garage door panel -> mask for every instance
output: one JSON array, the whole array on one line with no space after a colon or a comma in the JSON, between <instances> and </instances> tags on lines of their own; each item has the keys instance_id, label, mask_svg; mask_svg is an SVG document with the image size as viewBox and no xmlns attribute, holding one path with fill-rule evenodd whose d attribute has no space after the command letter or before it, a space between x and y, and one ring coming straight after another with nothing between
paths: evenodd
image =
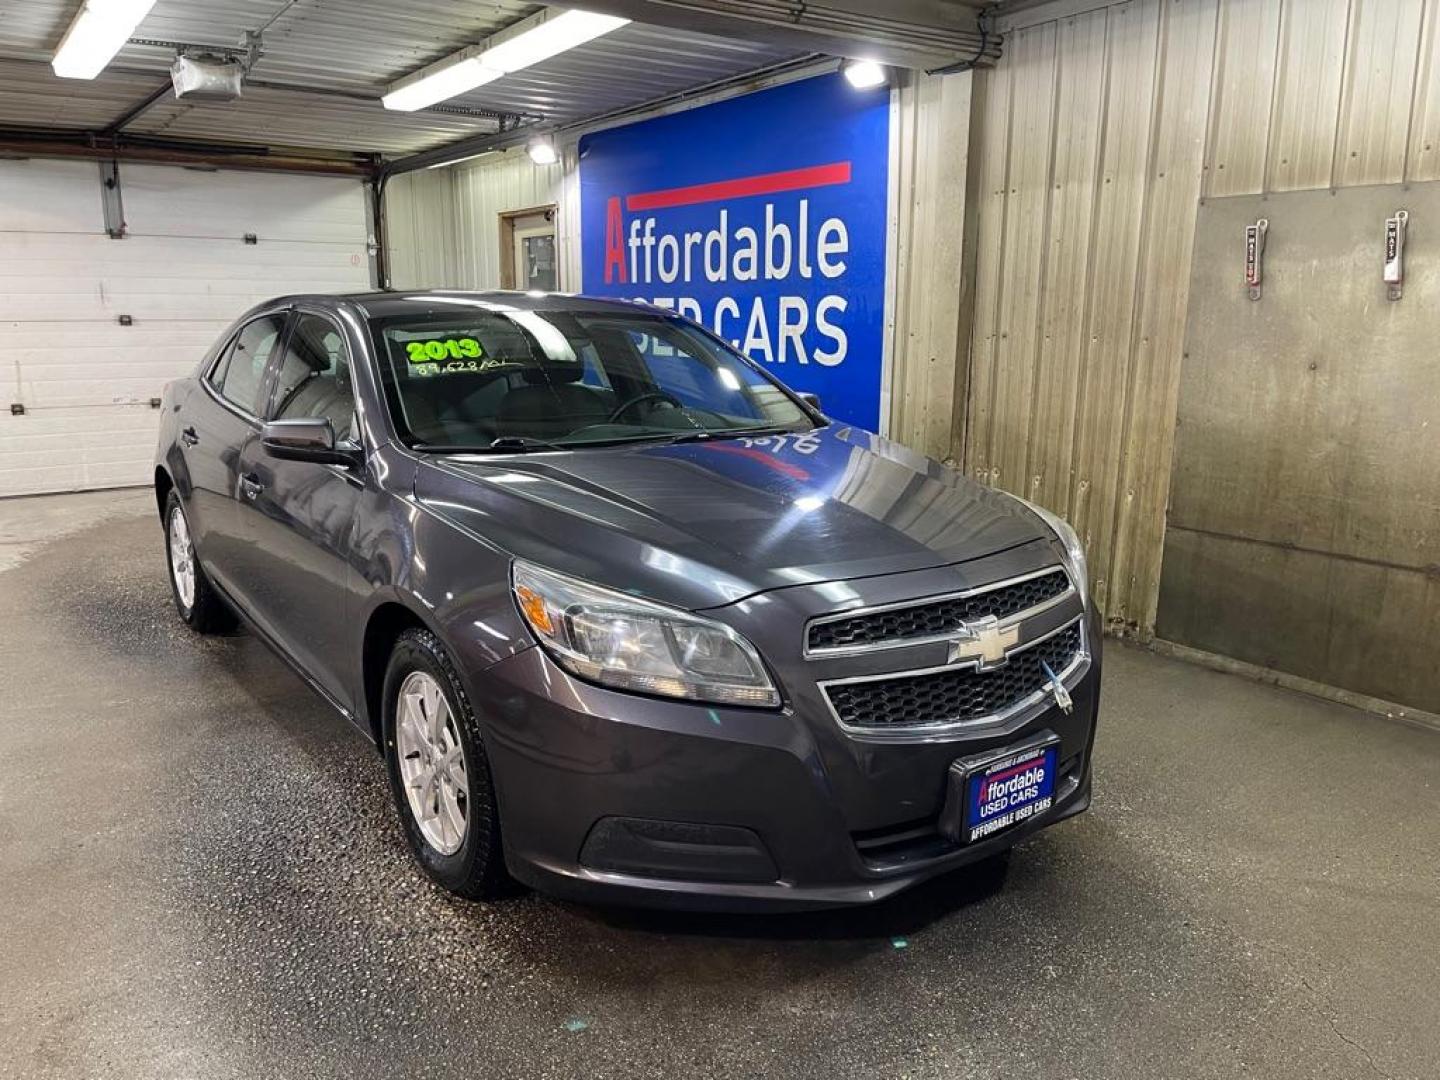
<instances>
[{"instance_id":1,"label":"garage door panel","mask_svg":"<svg viewBox=\"0 0 1440 1080\"><path fill-rule=\"evenodd\" d=\"M198 270L214 276L218 265L241 272L270 267L282 270L291 267L324 271L337 269L365 271L366 251L363 240L358 243L311 242L264 239L253 245L244 243L243 237L158 237L131 234L122 240L111 240L102 232L97 208L92 231L0 233L0 276L22 279L33 274L64 276L80 271L92 274L150 272L176 277L187 276Z\"/></svg>"},{"instance_id":2,"label":"garage door panel","mask_svg":"<svg viewBox=\"0 0 1440 1080\"><path fill-rule=\"evenodd\" d=\"M257 184L253 175L241 173L210 173L156 166L126 167L123 186L127 226L137 236L192 236L241 237L248 232L267 239L364 246L367 235L362 184L356 179L266 175L264 184Z\"/></svg>"},{"instance_id":3,"label":"garage door panel","mask_svg":"<svg viewBox=\"0 0 1440 1080\"><path fill-rule=\"evenodd\" d=\"M93 230L103 234L103 211L98 168L94 162L0 161L0 234L34 232L83 232Z\"/></svg>"},{"instance_id":4,"label":"garage door panel","mask_svg":"<svg viewBox=\"0 0 1440 1080\"><path fill-rule=\"evenodd\" d=\"M0 209L7 227L0 231L0 347L9 399L26 408L22 416L0 415L0 495L148 483L160 415L147 404L172 380L190 374L216 337L251 305L284 293L365 291L370 286L363 196L358 181L121 166L129 236L113 241L102 230L98 174L93 163L0 162ZM24 186L5 186L16 175L24 175ZM244 233L257 233L259 243L246 244Z\"/></svg>"},{"instance_id":5,"label":"garage door panel","mask_svg":"<svg viewBox=\"0 0 1440 1080\"><path fill-rule=\"evenodd\" d=\"M151 409L124 409L58 410L47 415L36 414L23 417L0 417L0 452L5 458L5 470L0 476L0 495L131 485L149 478L159 418ZM35 426L43 426L46 433L38 436L32 433Z\"/></svg>"}]
</instances>

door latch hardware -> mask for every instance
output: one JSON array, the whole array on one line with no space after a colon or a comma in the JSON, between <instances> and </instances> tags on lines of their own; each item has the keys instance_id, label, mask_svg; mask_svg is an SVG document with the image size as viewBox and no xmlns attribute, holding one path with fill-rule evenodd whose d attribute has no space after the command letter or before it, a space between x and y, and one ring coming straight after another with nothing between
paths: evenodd
<instances>
[{"instance_id":1,"label":"door latch hardware","mask_svg":"<svg viewBox=\"0 0 1440 1080\"><path fill-rule=\"evenodd\" d=\"M1263 218L1252 225L1247 226L1245 232L1245 280L1251 301L1259 300L1262 294L1263 258L1268 227L1268 220Z\"/></svg>"},{"instance_id":2,"label":"door latch hardware","mask_svg":"<svg viewBox=\"0 0 1440 1080\"><path fill-rule=\"evenodd\" d=\"M1385 242L1385 258L1383 272L1383 281L1387 284L1388 297L1392 302L1402 298L1404 273L1403 264L1405 239L1408 220L1408 211L1401 209L1393 216L1386 219Z\"/></svg>"}]
</instances>

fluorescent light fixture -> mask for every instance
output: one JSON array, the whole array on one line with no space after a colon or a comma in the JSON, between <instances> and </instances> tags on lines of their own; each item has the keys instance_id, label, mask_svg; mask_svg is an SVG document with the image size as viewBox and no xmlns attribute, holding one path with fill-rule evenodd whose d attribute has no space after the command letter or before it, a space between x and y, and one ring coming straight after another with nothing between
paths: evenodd
<instances>
[{"instance_id":1,"label":"fluorescent light fixture","mask_svg":"<svg viewBox=\"0 0 1440 1080\"><path fill-rule=\"evenodd\" d=\"M843 69L844 74L851 86L857 89L866 89L883 85L888 81L885 69L879 64L873 61L865 60L858 60L847 63Z\"/></svg>"},{"instance_id":2,"label":"fluorescent light fixture","mask_svg":"<svg viewBox=\"0 0 1440 1080\"><path fill-rule=\"evenodd\" d=\"M382 104L387 109L406 112L415 111L465 93L501 77L503 73L482 66L476 56L470 56L455 62L450 58L422 70L409 80L399 84L382 97Z\"/></svg>"},{"instance_id":3,"label":"fluorescent light fixture","mask_svg":"<svg viewBox=\"0 0 1440 1080\"><path fill-rule=\"evenodd\" d=\"M428 169L445 168L480 159L496 155L501 152L497 150L486 150L480 152L455 159L438 162L425 167Z\"/></svg>"},{"instance_id":4,"label":"fluorescent light fixture","mask_svg":"<svg viewBox=\"0 0 1440 1080\"><path fill-rule=\"evenodd\" d=\"M552 140L547 137L537 137L529 142L527 146L527 152L533 162L537 165L549 165L555 163L558 159L558 155Z\"/></svg>"},{"instance_id":5,"label":"fluorescent light fixture","mask_svg":"<svg viewBox=\"0 0 1440 1080\"><path fill-rule=\"evenodd\" d=\"M414 111L468 92L485 84L588 42L628 23L628 19L572 9L567 11L545 10L491 37L481 46L473 46L451 55L392 85L382 99L385 108L400 111Z\"/></svg>"},{"instance_id":6,"label":"fluorescent light fixture","mask_svg":"<svg viewBox=\"0 0 1440 1080\"><path fill-rule=\"evenodd\" d=\"M67 30L51 62L55 75L65 78L93 79L105 68L154 5L155 0L87 0Z\"/></svg>"},{"instance_id":7,"label":"fluorescent light fixture","mask_svg":"<svg viewBox=\"0 0 1440 1080\"><path fill-rule=\"evenodd\" d=\"M534 26L489 47L480 55L484 65L507 74L520 70L595 39L628 23L628 19L573 9L559 13L545 13L548 17Z\"/></svg>"}]
</instances>

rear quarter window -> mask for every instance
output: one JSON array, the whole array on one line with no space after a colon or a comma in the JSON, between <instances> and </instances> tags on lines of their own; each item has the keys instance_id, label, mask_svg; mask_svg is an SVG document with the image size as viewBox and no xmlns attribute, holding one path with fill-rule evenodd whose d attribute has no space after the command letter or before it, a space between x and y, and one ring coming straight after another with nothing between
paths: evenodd
<instances>
[{"instance_id":1,"label":"rear quarter window","mask_svg":"<svg viewBox=\"0 0 1440 1080\"><path fill-rule=\"evenodd\" d=\"M250 416L259 416L261 409L259 400L266 367L284 328L285 317L271 314L252 321L241 329L212 371L208 381L222 397Z\"/></svg>"}]
</instances>

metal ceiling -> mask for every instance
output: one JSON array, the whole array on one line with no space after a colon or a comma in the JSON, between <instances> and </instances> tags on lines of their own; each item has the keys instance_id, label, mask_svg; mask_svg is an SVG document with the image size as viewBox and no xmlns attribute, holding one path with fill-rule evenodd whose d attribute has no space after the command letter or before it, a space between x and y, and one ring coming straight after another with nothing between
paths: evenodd
<instances>
[{"instance_id":1,"label":"metal ceiling","mask_svg":"<svg viewBox=\"0 0 1440 1080\"><path fill-rule=\"evenodd\" d=\"M248 75L242 99L228 103L178 101L169 92L124 127L126 136L370 153L393 158L498 131L500 121L558 126L776 64L796 56L796 50L636 24L431 109L409 114L384 111L378 99L386 84L540 10L542 5L502 0L159 0L133 37L233 49L241 47L247 31L263 30L263 52ZM79 5L79 0L0 0L0 130L53 133L102 130L168 81L173 48L128 44L98 79L86 82L54 78L47 63Z\"/></svg>"}]
</instances>

